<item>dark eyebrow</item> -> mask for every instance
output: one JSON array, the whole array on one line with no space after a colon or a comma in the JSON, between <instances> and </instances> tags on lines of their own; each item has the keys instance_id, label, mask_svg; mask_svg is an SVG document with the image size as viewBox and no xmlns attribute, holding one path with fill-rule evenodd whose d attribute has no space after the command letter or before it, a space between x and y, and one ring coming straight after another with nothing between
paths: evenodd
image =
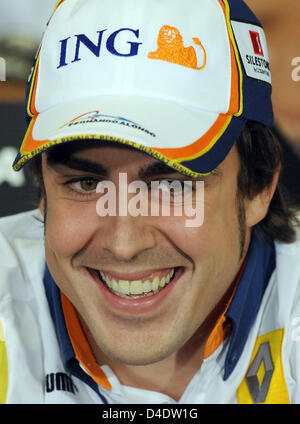
<instances>
[{"instance_id":1,"label":"dark eyebrow","mask_svg":"<svg viewBox=\"0 0 300 424\"><path fill-rule=\"evenodd\" d=\"M89 173L99 174L103 176L108 176L108 172L106 168L102 164L98 163L85 159L78 158L74 156L71 156L60 160L59 163L72 169ZM141 168L139 172L139 178L142 179L148 178L152 176L163 174L172 174L178 172L162 162L155 162L145 168Z\"/></svg>"},{"instance_id":2,"label":"dark eyebrow","mask_svg":"<svg viewBox=\"0 0 300 424\"><path fill-rule=\"evenodd\" d=\"M72 155L62 158L52 157L48 155L47 160L48 165L56 165L60 164L74 170L106 176L108 175L107 169L103 165L94 162L87 159L78 158Z\"/></svg>"},{"instance_id":3,"label":"dark eyebrow","mask_svg":"<svg viewBox=\"0 0 300 424\"><path fill-rule=\"evenodd\" d=\"M108 169L104 167L101 163L90 161L92 160L80 158L75 156L75 153L52 151L47 156L47 164L50 166L58 165L62 165L74 170L89 173L91 173L103 176L108 177L109 174ZM174 174L183 175L176 170L172 168L165 163L157 160L149 165L150 166L141 167L138 174L140 179L145 179L159 175L167 175Z\"/></svg>"},{"instance_id":4,"label":"dark eyebrow","mask_svg":"<svg viewBox=\"0 0 300 424\"><path fill-rule=\"evenodd\" d=\"M139 172L139 176L141 179L145 179L154 176L162 174L168 175L169 174L174 174L174 173L178 174L178 171L170 167L166 164L162 162L157 161L144 168L141 168Z\"/></svg>"},{"instance_id":5,"label":"dark eyebrow","mask_svg":"<svg viewBox=\"0 0 300 424\"><path fill-rule=\"evenodd\" d=\"M47 164L51 166L56 165L62 165L74 170L83 172L96 174L104 176L108 176L108 171L102 164L94 162L88 159L79 158L75 156L75 153L65 152L60 152L56 150L47 155ZM159 161L155 161L148 166L142 167L139 171L139 179L145 179L154 176L162 174L172 174L178 172L166 164Z\"/></svg>"}]
</instances>

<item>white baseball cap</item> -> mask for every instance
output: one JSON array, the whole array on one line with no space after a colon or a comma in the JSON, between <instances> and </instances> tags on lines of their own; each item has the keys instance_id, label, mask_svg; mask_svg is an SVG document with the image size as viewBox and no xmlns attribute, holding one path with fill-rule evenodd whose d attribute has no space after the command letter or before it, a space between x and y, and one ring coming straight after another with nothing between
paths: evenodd
<instances>
[{"instance_id":1,"label":"white baseball cap","mask_svg":"<svg viewBox=\"0 0 300 424\"><path fill-rule=\"evenodd\" d=\"M113 141L133 146L163 161L176 170L186 175L197 177L212 172L225 158L248 120L253 120L270 126L274 123L271 100L271 79L266 39L261 24L242 0L125 0L60 0L46 28L27 90L27 112L29 125L19 153L13 165L17 171L34 156L57 144L71 142L78 140Z\"/></svg>"}]
</instances>

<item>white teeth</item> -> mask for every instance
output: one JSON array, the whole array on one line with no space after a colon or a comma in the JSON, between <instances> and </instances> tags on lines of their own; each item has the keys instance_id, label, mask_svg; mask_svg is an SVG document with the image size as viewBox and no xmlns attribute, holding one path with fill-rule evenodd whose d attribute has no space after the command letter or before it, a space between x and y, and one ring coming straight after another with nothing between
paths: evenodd
<instances>
[{"instance_id":1,"label":"white teeth","mask_svg":"<svg viewBox=\"0 0 300 424\"><path fill-rule=\"evenodd\" d=\"M128 280L119 280L119 290L121 294L125 294L126 295L130 294L130 284Z\"/></svg>"},{"instance_id":2,"label":"white teeth","mask_svg":"<svg viewBox=\"0 0 300 424\"><path fill-rule=\"evenodd\" d=\"M160 280L158 276L156 276L152 282L152 289L154 292L157 291L159 286Z\"/></svg>"},{"instance_id":3,"label":"white teeth","mask_svg":"<svg viewBox=\"0 0 300 424\"><path fill-rule=\"evenodd\" d=\"M106 284L115 294L126 297L130 295L130 297L145 295L150 295L157 292L168 284L173 276L175 272L173 268L168 274L160 279L157 275L152 281L148 280L144 281L140 280L132 280L134 281L126 280L117 280L113 278L111 279L102 272L99 272L101 278Z\"/></svg>"},{"instance_id":4,"label":"white teeth","mask_svg":"<svg viewBox=\"0 0 300 424\"><path fill-rule=\"evenodd\" d=\"M163 288L165 286L166 282L166 277L164 277L160 280L159 285L159 287Z\"/></svg>"},{"instance_id":5,"label":"white teeth","mask_svg":"<svg viewBox=\"0 0 300 424\"><path fill-rule=\"evenodd\" d=\"M130 283L130 294L137 295L144 293L143 284L141 280L135 280Z\"/></svg>"},{"instance_id":6,"label":"white teeth","mask_svg":"<svg viewBox=\"0 0 300 424\"><path fill-rule=\"evenodd\" d=\"M111 286L112 290L117 291L118 291L119 286L117 281L114 279L112 281L112 288Z\"/></svg>"},{"instance_id":7,"label":"white teeth","mask_svg":"<svg viewBox=\"0 0 300 424\"><path fill-rule=\"evenodd\" d=\"M145 294L146 294L152 291L152 285L150 281L148 280L144 282L143 285L143 289Z\"/></svg>"}]
</instances>

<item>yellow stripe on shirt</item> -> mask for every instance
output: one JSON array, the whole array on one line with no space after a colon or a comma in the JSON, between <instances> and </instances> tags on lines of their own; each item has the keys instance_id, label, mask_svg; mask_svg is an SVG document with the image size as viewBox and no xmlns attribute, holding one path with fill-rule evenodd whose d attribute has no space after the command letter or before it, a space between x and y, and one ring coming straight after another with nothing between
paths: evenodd
<instances>
[{"instance_id":1,"label":"yellow stripe on shirt","mask_svg":"<svg viewBox=\"0 0 300 424\"><path fill-rule=\"evenodd\" d=\"M8 383L8 363L7 356L5 339L4 330L0 319L0 404L5 404L6 402L7 391Z\"/></svg>"}]
</instances>

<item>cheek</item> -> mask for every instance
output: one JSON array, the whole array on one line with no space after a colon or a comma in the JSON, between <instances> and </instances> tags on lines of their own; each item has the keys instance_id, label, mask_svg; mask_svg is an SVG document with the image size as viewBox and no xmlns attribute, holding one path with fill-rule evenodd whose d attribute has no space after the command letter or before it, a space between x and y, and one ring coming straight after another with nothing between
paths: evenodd
<instances>
[{"instance_id":1,"label":"cheek","mask_svg":"<svg viewBox=\"0 0 300 424\"><path fill-rule=\"evenodd\" d=\"M185 224L187 219L191 219L184 217L160 217L156 224L156 228L163 234L165 239L168 239L169 243L175 247L183 255L189 257L195 266L197 262L206 260L206 263L212 259L210 251L215 249L215 237L212 230L210 220L204 219L203 225L196 227L187 227Z\"/></svg>"},{"instance_id":2,"label":"cheek","mask_svg":"<svg viewBox=\"0 0 300 424\"><path fill-rule=\"evenodd\" d=\"M79 205L67 200L61 199L57 199L55 203L52 204L48 198L46 221L46 243L48 246L56 255L64 257L71 257L85 246L93 236L99 217L97 217L95 205L90 203L80 203Z\"/></svg>"},{"instance_id":3,"label":"cheek","mask_svg":"<svg viewBox=\"0 0 300 424\"><path fill-rule=\"evenodd\" d=\"M207 193L204 197L204 205L200 206L196 215L175 217L160 217L159 222L160 230L171 240L173 244L181 248L184 252L192 257L201 255L210 251L224 250L226 248L237 248L239 244L239 227L237 203L235 193L231 190L223 188L213 193ZM230 255L230 250L223 252ZM187 225L188 221L193 225Z\"/></svg>"}]
</instances>

